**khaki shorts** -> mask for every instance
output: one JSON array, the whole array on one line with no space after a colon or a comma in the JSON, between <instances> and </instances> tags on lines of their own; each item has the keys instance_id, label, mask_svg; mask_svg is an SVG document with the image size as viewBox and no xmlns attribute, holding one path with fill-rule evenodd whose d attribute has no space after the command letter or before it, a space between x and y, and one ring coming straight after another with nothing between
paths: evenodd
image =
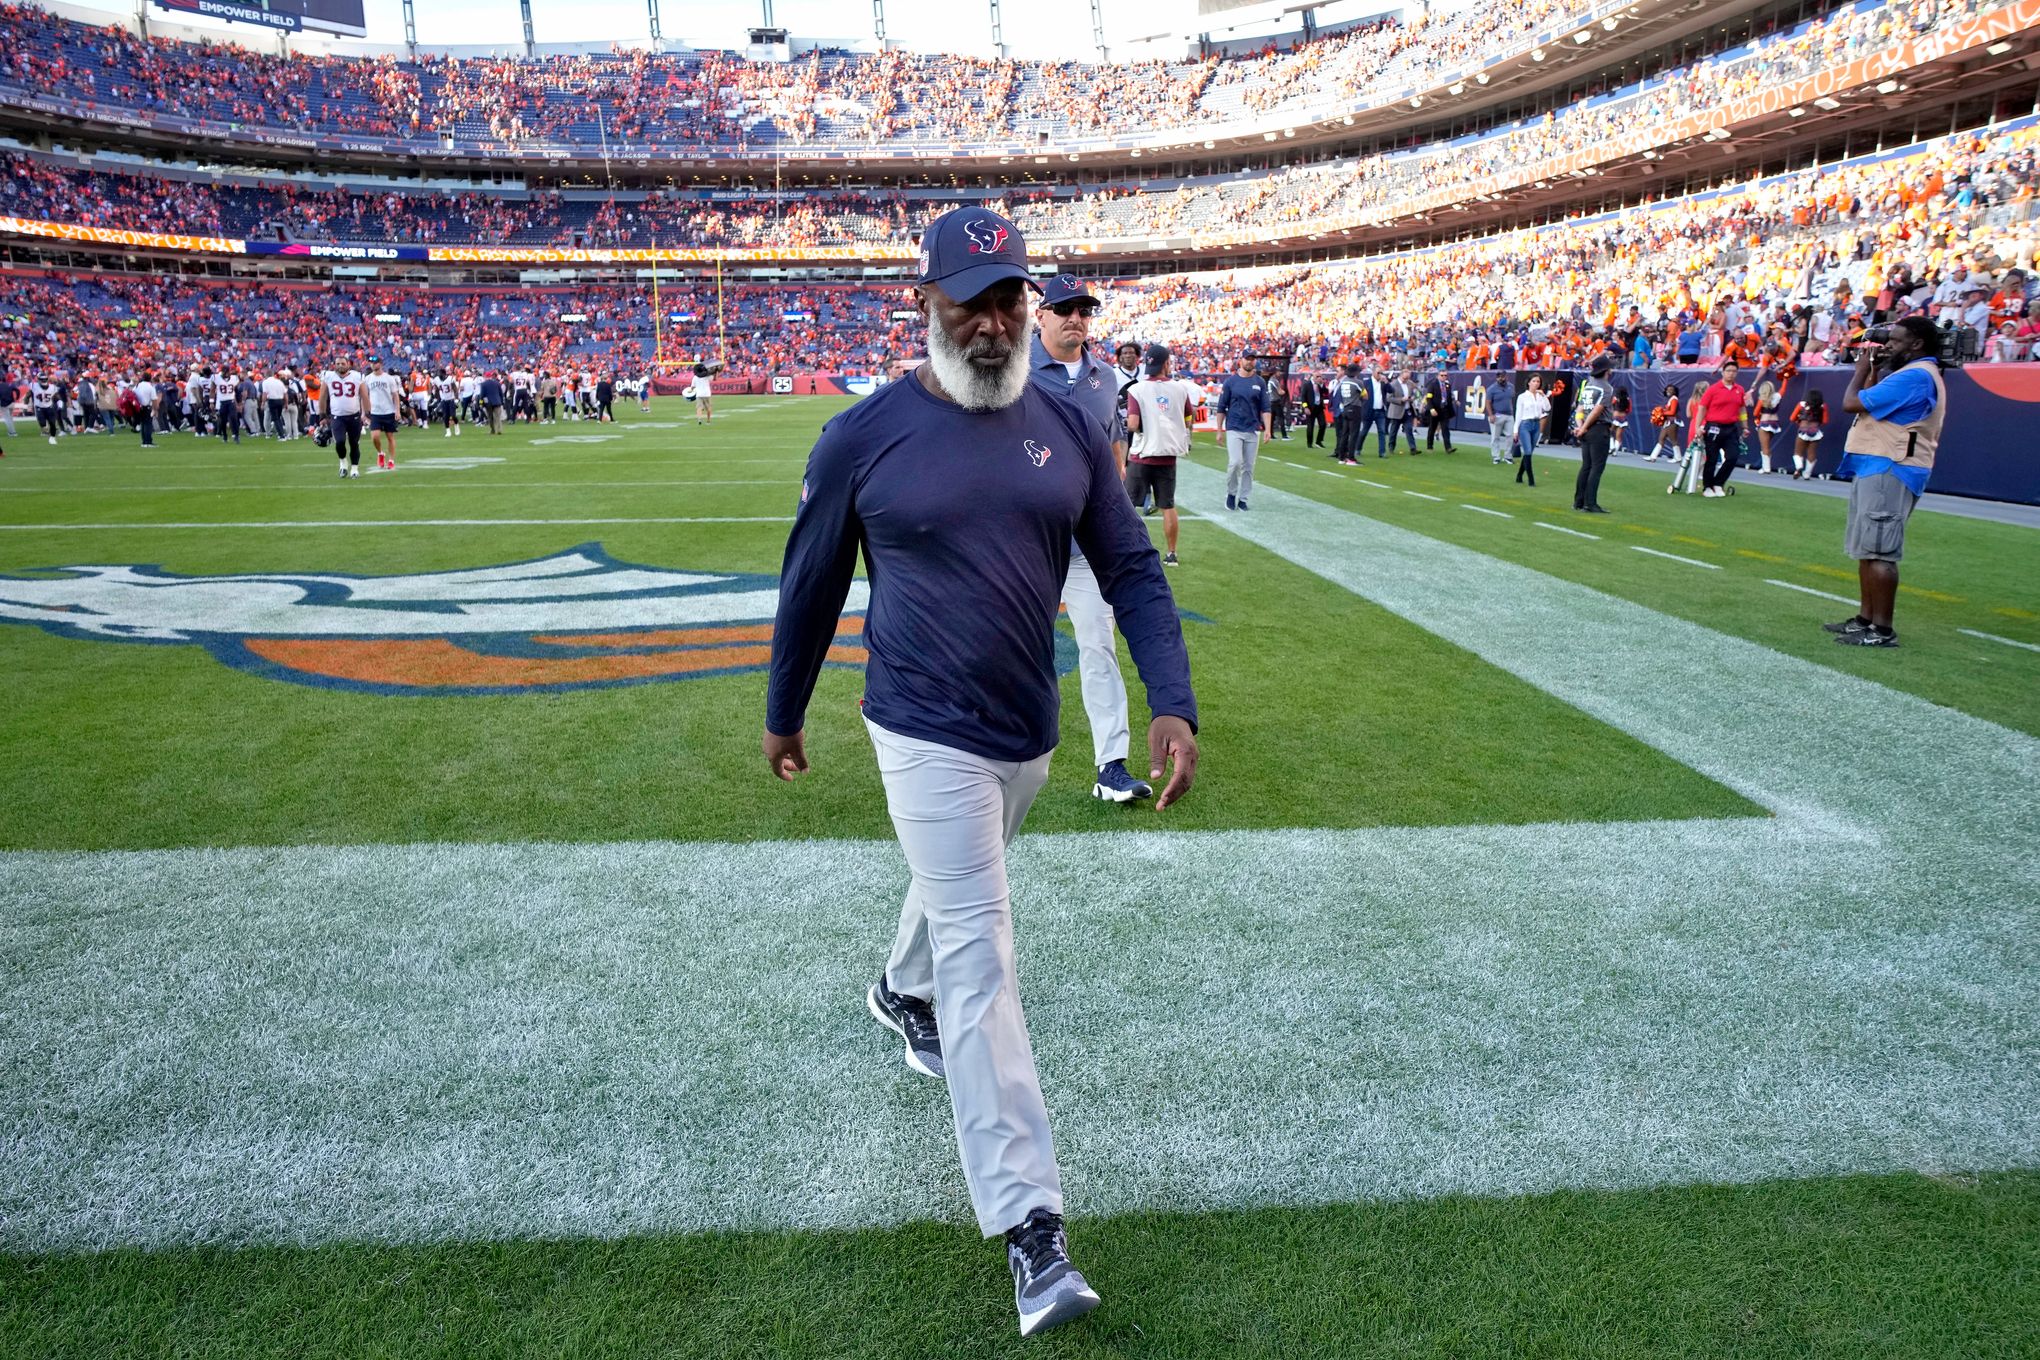
<instances>
[{"instance_id":1,"label":"khaki shorts","mask_svg":"<svg viewBox=\"0 0 2040 1360\"><path fill-rule=\"evenodd\" d=\"M1857 478L1852 484L1845 536L1845 554L1852 559L1897 562L1902 559L1905 525L1918 497L1895 475L1887 472Z\"/></svg>"}]
</instances>

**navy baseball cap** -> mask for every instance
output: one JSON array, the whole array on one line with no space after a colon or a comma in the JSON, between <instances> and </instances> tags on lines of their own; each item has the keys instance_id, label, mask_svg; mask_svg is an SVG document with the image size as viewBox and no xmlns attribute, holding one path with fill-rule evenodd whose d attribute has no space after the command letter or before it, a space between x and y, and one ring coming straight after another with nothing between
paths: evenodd
<instances>
[{"instance_id":1,"label":"navy baseball cap","mask_svg":"<svg viewBox=\"0 0 2040 1360\"><path fill-rule=\"evenodd\" d=\"M1044 307L1051 307L1071 301L1087 300L1096 303L1101 303L1100 299L1090 292L1083 282L1073 275L1063 274L1055 277L1043 288L1041 302Z\"/></svg>"},{"instance_id":2,"label":"navy baseball cap","mask_svg":"<svg viewBox=\"0 0 2040 1360\"><path fill-rule=\"evenodd\" d=\"M1017 278L1040 290L1028 273L1025 240L1015 225L1001 215L984 208L964 207L945 214L928 227L921 240L918 283L938 285L955 301L968 301L1004 279Z\"/></svg>"}]
</instances>

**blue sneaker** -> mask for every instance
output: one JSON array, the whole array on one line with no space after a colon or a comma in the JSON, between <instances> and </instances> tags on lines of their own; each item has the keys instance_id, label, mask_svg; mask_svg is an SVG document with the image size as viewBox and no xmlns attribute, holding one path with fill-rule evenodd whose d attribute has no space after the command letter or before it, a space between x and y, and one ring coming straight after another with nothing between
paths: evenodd
<instances>
[{"instance_id":1,"label":"blue sneaker","mask_svg":"<svg viewBox=\"0 0 2040 1360\"><path fill-rule=\"evenodd\" d=\"M1226 508L1230 510L1236 508L1236 497L1229 493L1226 498Z\"/></svg>"},{"instance_id":2,"label":"blue sneaker","mask_svg":"<svg viewBox=\"0 0 2040 1360\"><path fill-rule=\"evenodd\" d=\"M1238 502L1237 509L1243 512L1248 511L1249 507L1246 501L1243 499Z\"/></svg>"},{"instance_id":3,"label":"blue sneaker","mask_svg":"<svg viewBox=\"0 0 2040 1360\"><path fill-rule=\"evenodd\" d=\"M1147 782L1131 776L1122 760L1115 760L1099 767L1093 789L1093 797L1102 800L1122 803L1152 796L1153 790Z\"/></svg>"}]
</instances>

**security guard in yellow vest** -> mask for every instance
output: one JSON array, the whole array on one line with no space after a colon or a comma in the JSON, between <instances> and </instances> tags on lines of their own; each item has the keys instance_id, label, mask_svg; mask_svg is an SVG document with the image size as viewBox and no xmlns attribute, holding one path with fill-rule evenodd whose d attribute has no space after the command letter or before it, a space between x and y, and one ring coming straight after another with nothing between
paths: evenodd
<instances>
[{"instance_id":1,"label":"security guard in yellow vest","mask_svg":"<svg viewBox=\"0 0 2040 1360\"><path fill-rule=\"evenodd\" d=\"M1938 327L1924 317L1911 316L1893 323L1881 351L1860 358L1840 405L1856 418L1847 436L1841 476L1853 478L1844 550L1859 563L1860 604L1855 617L1825 626L1840 645L1897 646L1893 617L1906 522L1930 476L1946 410L1946 391L1939 368L1943 337ZM1877 382L1866 385L1874 365L1885 373Z\"/></svg>"}]
</instances>

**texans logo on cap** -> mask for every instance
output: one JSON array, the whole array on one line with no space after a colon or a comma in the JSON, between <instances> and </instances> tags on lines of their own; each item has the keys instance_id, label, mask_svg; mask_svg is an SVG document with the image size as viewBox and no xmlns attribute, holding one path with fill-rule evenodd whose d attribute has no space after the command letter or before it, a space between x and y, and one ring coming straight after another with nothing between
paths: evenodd
<instances>
[{"instance_id":1,"label":"texans logo on cap","mask_svg":"<svg viewBox=\"0 0 2040 1360\"><path fill-rule=\"evenodd\" d=\"M970 253L995 254L1002 250L1008 236L1007 229L982 219L974 219L966 222L964 229L969 242Z\"/></svg>"}]
</instances>

